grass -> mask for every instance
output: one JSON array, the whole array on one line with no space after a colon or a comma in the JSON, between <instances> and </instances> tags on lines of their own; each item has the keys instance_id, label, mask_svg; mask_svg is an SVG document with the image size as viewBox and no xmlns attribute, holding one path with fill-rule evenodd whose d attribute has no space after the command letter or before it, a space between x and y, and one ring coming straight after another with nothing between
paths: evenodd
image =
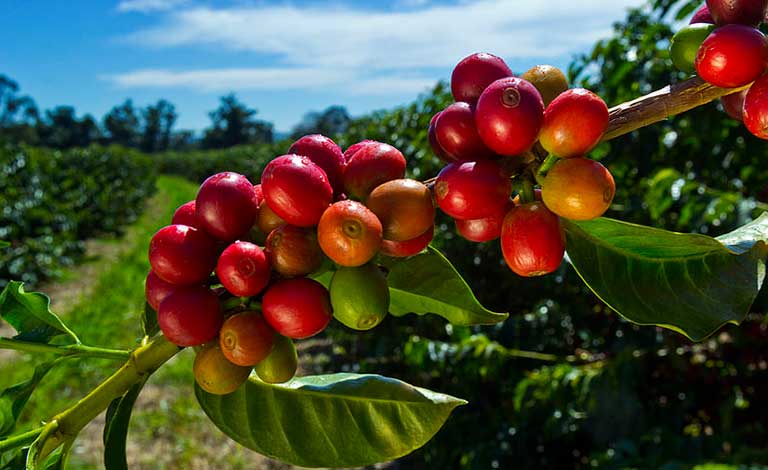
<instances>
[{"instance_id":1,"label":"grass","mask_svg":"<svg viewBox=\"0 0 768 470\"><path fill-rule=\"evenodd\" d=\"M143 282L149 267L146 253L150 238L158 228L169 223L175 208L194 197L196 186L179 178L161 177L158 181L158 192L150 201L144 214L127 232L123 238L105 242L117 245L120 252L110 260L96 259L91 261L94 265L76 268L67 274L62 284L66 291L68 283L78 283L86 294L61 307L59 313L86 345L131 349L136 346L140 336L140 317L144 304ZM148 383L135 409L128 444L129 468L254 468L257 460L261 469L267 464L261 458L224 437L207 419L196 403L192 389L191 366L193 355L190 351L184 351L156 373ZM72 404L120 366L112 360L66 360L49 373L33 394L17 426L17 431L30 429ZM69 468L102 468L101 421L88 426L75 443ZM30 377L34 365L53 358L9 353L0 358L0 390Z\"/></svg>"}]
</instances>

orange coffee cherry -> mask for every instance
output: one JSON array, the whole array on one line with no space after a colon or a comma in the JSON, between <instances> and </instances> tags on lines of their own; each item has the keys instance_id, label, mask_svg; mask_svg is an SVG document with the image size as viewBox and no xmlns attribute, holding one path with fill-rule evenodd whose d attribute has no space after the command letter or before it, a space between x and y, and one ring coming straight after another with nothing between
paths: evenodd
<instances>
[{"instance_id":1,"label":"orange coffee cherry","mask_svg":"<svg viewBox=\"0 0 768 470\"><path fill-rule=\"evenodd\" d=\"M222 352L229 361L239 366L253 366L268 356L273 346L275 332L257 312L243 312L234 315L225 321L219 333L219 344Z\"/></svg>"},{"instance_id":2,"label":"orange coffee cherry","mask_svg":"<svg viewBox=\"0 0 768 470\"><path fill-rule=\"evenodd\" d=\"M560 160L551 169L542 182L542 199L546 206L553 212L562 217L574 220L589 220L600 216L608 209L615 195L615 182L609 171L601 163L585 158L580 157Z\"/></svg>"},{"instance_id":3,"label":"orange coffee cherry","mask_svg":"<svg viewBox=\"0 0 768 470\"><path fill-rule=\"evenodd\" d=\"M381 246L383 230L381 223L374 213L359 202L347 200L334 203L323 213L318 225L318 241L322 250L331 260L340 265L350 267L360 266L368 262L377 253Z\"/></svg>"},{"instance_id":4,"label":"orange coffee cherry","mask_svg":"<svg viewBox=\"0 0 768 470\"><path fill-rule=\"evenodd\" d=\"M398 179L384 183L373 190L366 201L366 205L379 219L383 227L383 235L385 239L395 241L411 240L423 233L434 224L435 212L431 191L423 183L410 179Z\"/></svg>"}]
</instances>

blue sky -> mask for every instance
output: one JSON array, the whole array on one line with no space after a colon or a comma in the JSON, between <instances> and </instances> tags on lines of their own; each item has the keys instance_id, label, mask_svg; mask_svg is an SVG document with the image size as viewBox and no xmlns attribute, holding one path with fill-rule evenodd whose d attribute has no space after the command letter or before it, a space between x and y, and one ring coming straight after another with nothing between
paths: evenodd
<instances>
[{"instance_id":1,"label":"blue sky","mask_svg":"<svg viewBox=\"0 0 768 470\"><path fill-rule=\"evenodd\" d=\"M260 118L274 122L278 131L288 131L306 112L337 104L346 106L353 115L409 102L439 79L449 79L452 66L469 53L483 51L503 56L514 71L520 72L541 62L565 67L575 53L587 52L596 39L610 35L611 23L623 19L627 7L644 5L644 0L405 0L385 1L155 0L0 0L0 72L16 80L42 109L66 103L99 118L113 106L130 97L140 107L163 97L174 103L180 116L177 127L198 130L210 124L207 112L217 107L219 96L233 91L248 105L258 109Z\"/></svg>"}]
</instances>

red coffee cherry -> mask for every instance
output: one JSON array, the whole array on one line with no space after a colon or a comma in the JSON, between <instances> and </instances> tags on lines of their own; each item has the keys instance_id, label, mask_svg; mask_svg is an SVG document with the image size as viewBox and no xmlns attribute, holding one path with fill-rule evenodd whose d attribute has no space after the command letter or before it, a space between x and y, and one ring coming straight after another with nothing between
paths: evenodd
<instances>
[{"instance_id":1,"label":"red coffee cherry","mask_svg":"<svg viewBox=\"0 0 768 470\"><path fill-rule=\"evenodd\" d=\"M343 176L345 190L347 195L361 200L365 199L374 188L387 181L403 178L405 174L406 160L400 151L394 147L384 143L374 142L360 148L348 161Z\"/></svg>"},{"instance_id":2,"label":"red coffee cherry","mask_svg":"<svg viewBox=\"0 0 768 470\"><path fill-rule=\"evenodd\" d=\"M194 199L178 207L174 213L171 223L174 225L185 225L196 228L200 228L201 225L198 220L196 213L196 203Z\"/></svg>"},{"instance_id":3,"label":"red coffee cherry","mask_svg":"<svg viewBox=\"0 0 768 470\"><path fill-rule=\"evenodd\" d=\"M364 140L354 144L347 148L343 155L346 163L352 158L352 156L362 148L372 143L380 143L369 139Z\"/></svg>"},{"instance_id":4,"label":"red coffee cherry","mask_svg":"<svg viewBox=\"0 0 768 470\"><path fill-rule=\"evenodd\" d=\"M221 283L231 294L241 297L248 297L255 296L265 288L270 278L270 266L262 249L256 245L246 241L238 241L228 246L220 256L216 268L216 273Z\"/></svg>"},{"instance_id":5,"label":"red coffee cherry","mask_svg":"<svg viewBox=\"0 0 768 470\"><path fill-rule=\"evenodd\" d=\"M242 366L254 366L269 355L274 344L275 332L257 312L243 312L234 315L226 320L221 328L219 335L219 344L222 352L227 359L234 364Z\"/></svg>"},{"instance_id":6,"label":"red coffee cherry","mask_svg":"<svg viewBox=\"0 0 768 470\"><path fill-rule=\"evenodd\" d=\"M284 225L273 230L269 235L266 241L265 251L272 268L283 276L289 277L304 276L313 272L321 267L323 259L323 254L318 243L316 230L312 228L304 228L288 225Z\"/></svg>"},{"instance_id":7,"label":"red coffee cherry","mask_svg":"<svg viewBox=\"0 0 768 470\"><path fill-rule=\"evenodd\" d=\"M455 222L458 233L464 238L470 241L480 243L491 241L500 237L504 218L509 209L515 206L511 201L502 210L488 217L477 219L456 219Z\"/></svg>"},{"instance_id":8,"label":"red coffee cherry","mask_svg":"<svg viewBox=\"0 0 768 470\"><path fill-rule=\"evenodd\" d=\"M461 60L453 70L451 80L451 88L455 101L459 102L476 103L481 94L490 84L499 79L513 76L512 72L503 59L488 53L475 53Z\"/></svg>"},{"instance_id":9,"label":"red coffee cherry","mask_svg":"<svg viewBox=\"0 0 768 470\"><path fill-rule=\"evenodd\" d=\"M743 121L743 117L745 101L746 96L749 89L739 92L724 96L720 98L721 103L725 112L732 118L739 121Z\"/></svg>"},{"instance_id":10,"label":"red coffee cherry","mask_svg":"<svg viewBox=\"0 0 768 470\"><path fill-rule=\"evenodd\" d=\"M261 184L255 184L257 185L253 185L253 195L254 199L256 202L257 207L260 207L261 205L264 201L263 191L261 187Z\"/></svg>"},{"instance_id":11,"label":"red coffee cherry","mask_svg":"<svg viewBox=\"0 0 768 470\"><path fill-rule=\"evenodd\" d=\"M261 178L262 189L267 203L274 213L290 224L303 227L310 227L316 225L325 209L330 205L333 197L333 190L324 171L307 157L295 155L284 155L273 160L266 166Z\"/></svg>"},{"instance_id":12,"label":"red coffee cherry","mask_svg":"<svg viewBox=\"0 0 768 470\"><path fill-rule=\"evenodd\" d=\"M384 238L393 241L403 241L412 239L423 233L434 224L435 210L432 198L432 193L426 185L418 181L410 179L398 179L381 184L371 192L366 201L366 206L375 214L382 224Z\"/></svg>"},{"instance_id":13,"label":"red coffee cherry","mask_svg":"<svg viewBox=\"0 0 768 470\"><path fill-rule=\"evenodd\" d=\"M498 163L491 160L481 160L477 161L461 161L450 164L443 168L439 174L435 186L435 194L438 206L447 214L456 219L478 219L491 216L503 210L507 203L511 192L511 182Z\"/></svg>"},{"instance_id":14,"label":"red coffee cherry","mask_svg":"<svg viewBox=\"0 0 768 470\"><path fill-rule=\"evenodd\" d=\"M336 192L342 191L342 176L346 161L340 147L331 139L319 134L305 135L292 144L288 151L289 154L294 154L307 157L324 170L328 178L329 182Z\"/></svg>"},{"instance_id":15,"label":"red coffee cherry","mask_svg":"<svg viewBox=\"0 0 768 470\"><path fill-rule=\"evenodd\" d=\"M399 242L388 240L382 240L381 253L386 256L400 258L413 256L423 251L429 245L433 238L434 234L434 225L424 232L424 233L413 239Z\"/></svg>"},{"instance_id":16,"label":"red coffee cherry","mask_svg":"<svg viewBox=\"0 0 768 470\"><path fill-rule=\"evenodd\" d=\"M475 120L479 134L486 146L499 155L513 156L529 150L536 141L543 121L544 106L542 97L534 85L527 81L516 77L499 79L488 86L479 99L475 113Z\"/></svg>"},{"instance_id":17,"label":"red coffee cherry","mask_svg":"<svg viewBox=\"0 0 768 470\"><path fill-rule=\"evenodd\" d=\"M220 240L229 241L235 240L248 232L256 220L258 208L253 186L245 176L231 172L222 172L214 175L205 180L201 186L196 199L196 213L202 227L207 232Z\"/></svg>"},{"instance_id":18,"label":"red coffee cherry","mask_svg":"<svg viewBox=\"0 0 768 470\"><path fill-rule=\"evenodd\" d=\"M224 319L219 300L215 293L205 286L187 286L177 288L161 302L158 312L158 323L165 337L174 344L184 347L201 345L216 338L223 323Z\"/></svg>"},{"instance_id":19,"label":"red coffee cherry","mask_svg":"<svg viewBox=\"0 0 768 470\"><path fill-rule=\"evenodd\" d=\"M215 265L218 253L215 240L201 230L184 225L170 225L161 229L152 237L149 248L149 260L153 271L163 280L175 285L184 285L197 284L207 280Z\"/></svg>"},{"instance_id":20,"label":"red coffee cherry","mask_svg":"<svg viewBox=\"0 0 768 470\"><path fill-rule=\"evenodd\" d=\"M707 0L706 5L711 16L718 25L739 24L757 27L763 20L766 14L766 8L768 5L768 1L764 0Z\"/></svg>"},{"instance_id":21,"label":"red coffee cherry","mask_svg":"<svg viewBox=\"0 0 768 470\"><path fill-rule=\"evenodd\" d=\"M298 278L280 281L268 288L263 297L262 309L265 320L279 333L284 336L295 339L301 339L316 335L326 328L332 317L332 311L330 302L329 293L325 287L316 281L306 278Z\"/></svg>"},{"instance_id":22,"label":"red coffee cherry","mask_svg":"<svg viewBox=\"0 0 768 470\"><path fill-rule=\"evenodd\" d=\"M152 308L157 311L162 300L174 290L177 286L164 281L151 270L150 269L145 282L145 296L147 301Z\"/></svg>"},{"instance_id":23,"label":"red coffee cherry","mask_svg":"<svg viewBox=\"0 0 768 470\"><path fill-rule=\"evenodd\" d=\"M607 105L599 96L585 89L577 88L565 91L552 101L545 111L543 124L539 136L541 145L549 152L562 158L583 156L598 144L609 124L609 114Z\"/></svg>"},{"instance_id":24,"label":"red coffee cherry","mask_svg":"<svg viewBox=\"0 0 768 470\"><path fill-rule=\"evenodd\" d=\"M550 211L540 202L533 202L518 206L510 210L504 218L501 236L501 245L504 258L510 269L518 275L527 277L544 275L555 271L560 265L564 256L565 246L565 239L559 217Z\"/></svg>"},{"instance_id":25,"label":"red coffee cherry","mask_svg":"<svg viewBox=\"0 0 768 470\"><path fill-rule=\"evenodd\" d=\"M470 159L474 160L489 157L493 154L483 142L478 133L475 121L475 109L465 102L458 102L450 105L440 112L434 126L436 139L439 145L453 160L464 159Z\"/></svg>"},{"instance_id":26,"label":"red coffee cherry","mask_svg":"<svg viewBox=\"0 0 768 470\"><path fill-rule=\"evenodd\" d=\"M428 139L432 150L435 155L441 160L445 162L449 163L456 160L455 158L446 152L438 142L435 127L436 122L442 112L438 112L431 118L428 130Z\"/></svg>"},{"instance_id":27,"label":"red coffee cherry","mask_svg":"<svg viewBox=\"0 0 768 470\"><path fill-rule=\"evenodd\" d=\"M383 229L381 223L374 213L361 203L347 200L334 203L323 215L317 227L318 241L322 250L331 260L340 265L350 267L355 267L365 264L373 258L380 248L382 240Z\"/></svg>"},{"instance_id":28,"label":"red coffee cherry","mask_svg":"<svg viewBox=\"0 0 768 470\"><path fill-rule=\"evenodd\" d=\"M706 4L704 4L696 11L689 22L689 24L702 23L710 24L714 24L715 22Z\"/></svg>"},{"instance_id":29,"label":"red coffee cherry","mask_svg":"<svg viewBox=\"0 0 768 470\"><path fill-rule=\"evenodd\" d=\"M615 195L615 182L609 171L598 162L585 158L571 158L558 161L547 174L542 183L542 199L549 210L562 217L574 220L589 220L601 216L609 207Z\"/></svg>"},{"instance_id":30,"label":"red coffee cherry","mask_svg":"<svg viewBox=\"0 0 768 470\"><path fill-rule=\"evenodd\" d=\"M732 24L715 29L704 41L698 51L695 64L697 72L701 78L716 86L727 88L732 88L744 86L757 79L765 70L768 65L768 40L763 33L756 29L748 26Z\"/></svg>"},{"instance_id":31,"label":"red coffee cherry","mask_svg":"<svg viewBox=\"0 0 768 470\"><path fill-rule=\"evenodd\" d=\"M759 138L768 140L768 76L764 75L754 82L747 92L744 102L743 111L743 121L748 130L754 135Z\"/></svg>"}]
</instances>

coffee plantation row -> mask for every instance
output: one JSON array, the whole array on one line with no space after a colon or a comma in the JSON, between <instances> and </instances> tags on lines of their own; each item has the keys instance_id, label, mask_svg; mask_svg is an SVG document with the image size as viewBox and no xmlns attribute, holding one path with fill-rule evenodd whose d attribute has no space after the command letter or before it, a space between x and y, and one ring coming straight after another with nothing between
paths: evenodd
<instances>
[{"instance_id":1,"label":"coffee plantation row","mask_svg":"<svg viewBox=\"0 0 768 470\"><path fill-rule=\"evenodd\" d=\"M0 148L0 239L10 243L10 247L0 251L0 287L12 279L33 283L57 275L63 266L73 265L84 252L84 240L98 235L118 234L144 210L144 202L155 190L155 171L151 158L138 152L117 147L78 149L59 151L21 146Z\"/></svg>"}]
</instances>

